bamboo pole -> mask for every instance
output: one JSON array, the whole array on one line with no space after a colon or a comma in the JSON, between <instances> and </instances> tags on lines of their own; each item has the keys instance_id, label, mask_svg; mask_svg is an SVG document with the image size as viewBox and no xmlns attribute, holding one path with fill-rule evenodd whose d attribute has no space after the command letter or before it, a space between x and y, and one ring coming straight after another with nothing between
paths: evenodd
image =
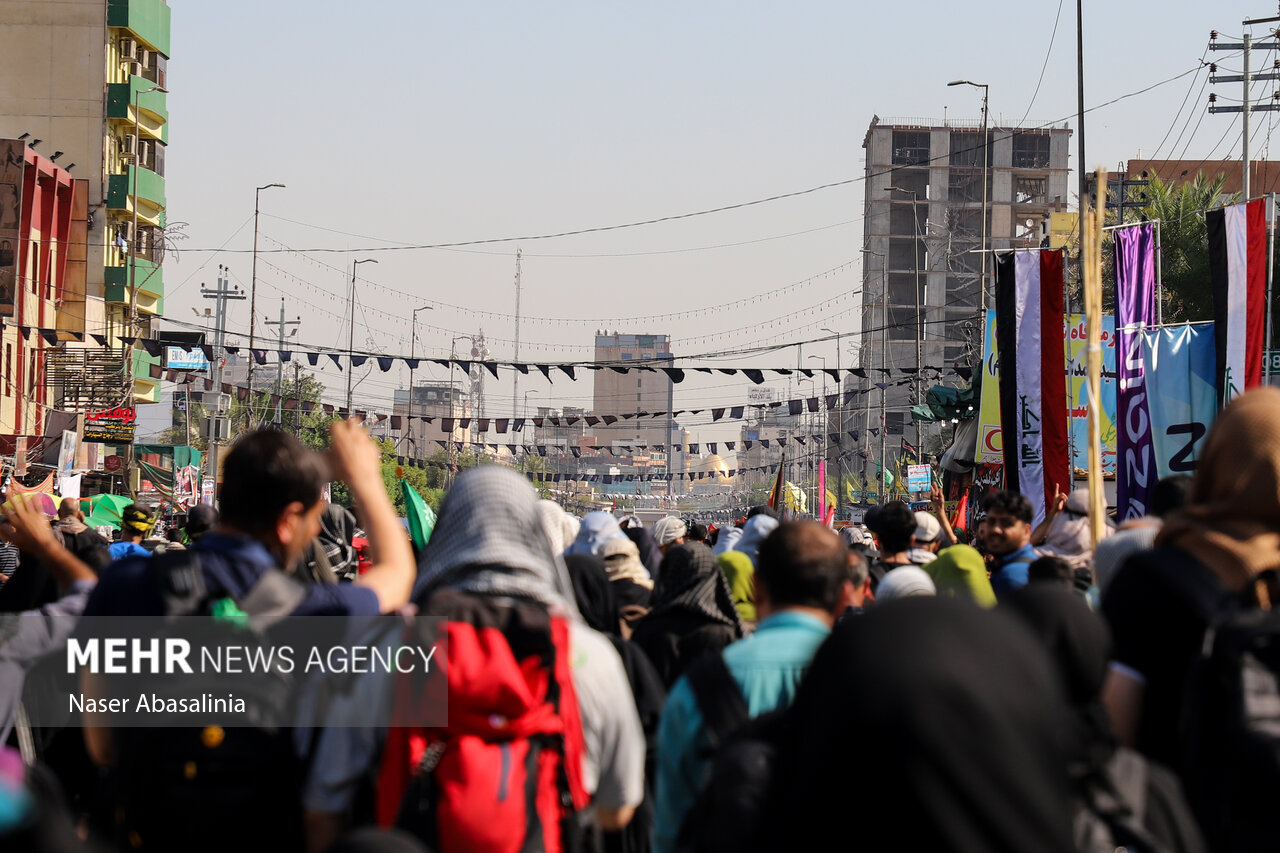
<instances>
[{"instance_id":1,"label":"bamboo pole","mask_svg":"<svg viewBox=\"0 0 1280 853\"><path fill-rule=\"evenodd\" d=\"M1101 342L1102 312L1102 237L1105 214L1105 194L1099 191L1096 206L1086 204L1086 221L1083 229L1082 268L1087 340L1086 346L1088 433L1088 477L1090 526L1092 545L1096 548L1105 524L1105 501L1102 476L1100 431L1101 417L1101 374L1103 360ZM1097 172L1096 187L1106 188L1107 172L1100 168Z\"/></svg>"}]
</instances>

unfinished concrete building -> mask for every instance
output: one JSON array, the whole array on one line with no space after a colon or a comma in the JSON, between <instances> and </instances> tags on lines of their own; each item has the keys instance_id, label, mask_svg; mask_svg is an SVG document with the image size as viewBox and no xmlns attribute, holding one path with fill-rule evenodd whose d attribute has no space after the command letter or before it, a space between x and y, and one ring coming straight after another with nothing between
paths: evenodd
<instances>
[{"instance_id":1,"label":"unfinished concrete building","mask_svg":"<svg viewBox=\"0 0 1280 853\"><path fill-rule=\"evenodd\" d=\"M982 336L979 313L984 203L984 156L981 121L873 118L865 138L864 256L861 367L915 368L918 348L923 366L970 365L981 354ZM1039 247L1047 234L1050 213L1068 209L1068 157L1071 131L1067 125L1016 127L992 125L988 130L986 211L990 249ZM916 393L911 385L893 385L887 389L886 423L890 437L886 448L891 468L904 434L913 445L916 441L909 414ZM879 390L863 397L871 407L870 426L878 425ZM987 258L987 306L991 305L995 263ZM879 457L879 441L873 439L867 446L873 457ZM880 374L872 373L865 384L883 381ZM904 378L895 370L888 382ZM921 381L922 394L932 380Z\"/></svg>"}]
</instances>

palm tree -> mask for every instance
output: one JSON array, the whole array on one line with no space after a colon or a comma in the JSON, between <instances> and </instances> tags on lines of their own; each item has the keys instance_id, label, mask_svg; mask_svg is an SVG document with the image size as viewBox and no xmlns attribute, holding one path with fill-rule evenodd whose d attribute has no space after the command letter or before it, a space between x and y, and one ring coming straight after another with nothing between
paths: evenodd
<instances>
[{"instance_id":1,"label":"palm tree","mask_svg":"<svg viewBox=\"0 0 1280 853\"><path fill-rule=\"evenodd\" d=\"M1159 219L1161 224L1163 300L1163 315L1165 322L1183 322L1213 319L1212 294L1205 211L1235 202L1238 195L1224 196L1225 175L1211 178L1199 172L1193 179L1167 184L1155 177L1151 177L1145 190L1146 202L1142 210L1142 218L1150 220Z\"/></svg>"}]
</instances>

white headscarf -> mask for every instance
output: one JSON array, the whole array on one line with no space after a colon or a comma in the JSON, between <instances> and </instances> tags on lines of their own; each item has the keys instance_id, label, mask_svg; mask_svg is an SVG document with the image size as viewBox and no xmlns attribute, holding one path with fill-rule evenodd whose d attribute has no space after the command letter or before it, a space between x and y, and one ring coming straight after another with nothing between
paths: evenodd
<instances>
[{"instance_id":1,"label":"white headscarf","mask_svg":"<svg viewBox=\"0 0 1280 853\"><path fill-rule=\"evenodd\" d=\"M666 516L655 523L652 532L654 539L659 547L668 545L687 535L687 526L683 520L674 516Z\"/></svg>"},{"instance_id":2,"label":"white headscarf","mask_svg":"<svg viewBox=\"0 0 1280 853\"><path fill-rule=\"evenodd\" d=\"M742 551L755 563L760 545L780 524L778 520L768 515L759 514L748 519L743 528L743 534L732 550Z\"/></svg>"},{"instance_id":3,"label":"white headscarf","mask_svg":"<svg viewBox=\"0 0 1280 853\"><path fill-rule=\"evenodd\" d=\"M716 544L712 552L717 556L734 549L736 545L742 537L743 533L742 529L735 527L726 527L720 529Z\"/></svg>"},{"instance_id":4,"label":"white headscarf","mask_svg":"<svg viewBox=\"0 0 1280 853\"><path fill-rule=\"evenodd\" d=\"M536 508L540 522L554 552L563 553L576 537L580 526L580 522L562 509L559 505L552 501L543 499L537 502Z\"/></svg>"},{"instance_id":5,"label":"white headscarf","mask_svg":"<svg viewBox=\"0 0 1280 853\"><path fill-rule=\"evenodd\" d=\"M576 537L566 550L565 554L588 554L599 556L602 543L610 539L627 538L612 514L606 511L594 511L583 517Z\"/></svg>"},{"instance_id":6,"label":"white headscarf","mask_svg":"<svg viewBox=\"0 0 1280 853\"><path fill-rule=\"evenodd\" d=\"M415 600L421 601L437 588L455 588L471 592L527 598L543 602L579 619L573 589L561 552L553 551L537 508L537 494L525 479L514 471L495 465L482 465L465 471L445 495L433 534L419 561L419 576L415 589Z\"/></svg>"}]
</instances>

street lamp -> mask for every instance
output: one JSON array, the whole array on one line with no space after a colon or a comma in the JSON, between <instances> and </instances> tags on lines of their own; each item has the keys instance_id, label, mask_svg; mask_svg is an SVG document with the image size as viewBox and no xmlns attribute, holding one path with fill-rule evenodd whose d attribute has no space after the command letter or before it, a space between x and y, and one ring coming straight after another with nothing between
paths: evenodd
<instances>
[{"instance_id":1,"label":"street lamp","mask_svg":"<svg viewBox=\"0 0 1280 853\"><path fill-rule=\"evenodd\" d=\"M452 421L454 417L454 406L456 395L453 377L456 357L456 342L460 340L473 340L469 335L458 335L451 339L449 375L449 407L451 426L448 437L447 454L449 461L449 482L452 483L455 465L454 446L453 436L454 432Z\"/></svg>"},{"instance_id":2,"label":"street lamp","mask_svg":"<svg viewBox=\"0 0 1280 853\"><path fill-rule=\"evenodd\" d=\"M825 405L826 391L826 361L825 357L816 355L809 355L806 360L821 360L823 372L822 381L822 401L819 405L820 408ZM817 494L818 487L815 479L815 496L813 506L821 506L820 498L823 496ZM825 434L823 440L820 444L826 449ZM823 432L829 432L829 421L827 427ZM824 452L824 458L828 454Z\"/></svg>"},{"instance_id":3,"label":"street lamp","mask_svg":"<svg viewBox=\"0 0 1280 853\"><path fill-rule=\"evenodd\" d=\"M352 357L354 350L354 317L357 268L360 263L378 263L378 259L358 259L353 261L350 300L350 321L348 351L348 362L346 396L346 403L347 417L350 418L352 414L352 378L353 370Z\"/></svg>"},{"instance_id":4,"label":"street lamp","mask_svg":"<svg viewBox=\"0 0 1280 853\"><path fill-rule=\"evenodd\" d=\"M414 431L413 427L414 403L415 398L414 387L414 372L416 361L415 349L416 345L416 314L424 310L433 310L433 306L428 305L414 309L411 313L411 346L409 366L409 394L408 417L408 432L412 435ZM414 446L416 450L416 440Z\"/></svg>"},{"instance_id":5,"label":"street lamp","mask_svg":"<svg viewBox=\"0 0 1280 853\"><path fill-rule=\"evenodd\" d=\"M885 370L887 366L888 305L887 280L887 254L866 249L862 249L865 254L876 256L881 259L882 267L882 327L880 335L881 339L881 362L882 380L885 378ZM886 405L887 383L882 381L880 405L880 472L878 478L878 503L884 504L884 483L886 447ZM865 409L866 415L864 419L864 439L869 430L865 422L869 419L869 393Z\"/></svg>"},{"instance_id":6,"label":"street lamp","mask_svg":"<svg viewBox=\"0 0 1280 853\"><path fill-rule=\"evenodd\" d=\"M841 333L823 326L820 330L836 336L837 349L836 356L837 395L836 410L837 438L836 457L837 489L837 502L843 501L843 439L845 431L842 414L843 398L843 383L841 371Z\"/></svg>"},{"instance_id":7,"label":"street lamp","mask_svg":"<svg viewBox=\"0 0 1280 853\"><path fill-rule=\"evenodd\" d=\"M987 287L988 197L989 150L988 127L988 105L989 85L966 80L958 80L947 83L948 87L967 85L983 89L982 128L983 162L982 195L981 264L979 318L978 328L985 328L985 299Z\"/></svg>"},{"instance_id":8,"label":"street lamp","mask_svg":"<svg viewBox=\"0 0 1280 853\"><path fill-rule=\"evenodd\" d=\"M252 351L255 345L256 313L256 269L258 245L259 199L261 191L272 188L285 188L285 184L277 183L271 183L255 188L254 235L252 253L250 307L251 317L248 347ZM250 394L249 424L253 422L253 385L254 359L251 351L248 365L247 377Z\"/></svg>"}]
</instances>

